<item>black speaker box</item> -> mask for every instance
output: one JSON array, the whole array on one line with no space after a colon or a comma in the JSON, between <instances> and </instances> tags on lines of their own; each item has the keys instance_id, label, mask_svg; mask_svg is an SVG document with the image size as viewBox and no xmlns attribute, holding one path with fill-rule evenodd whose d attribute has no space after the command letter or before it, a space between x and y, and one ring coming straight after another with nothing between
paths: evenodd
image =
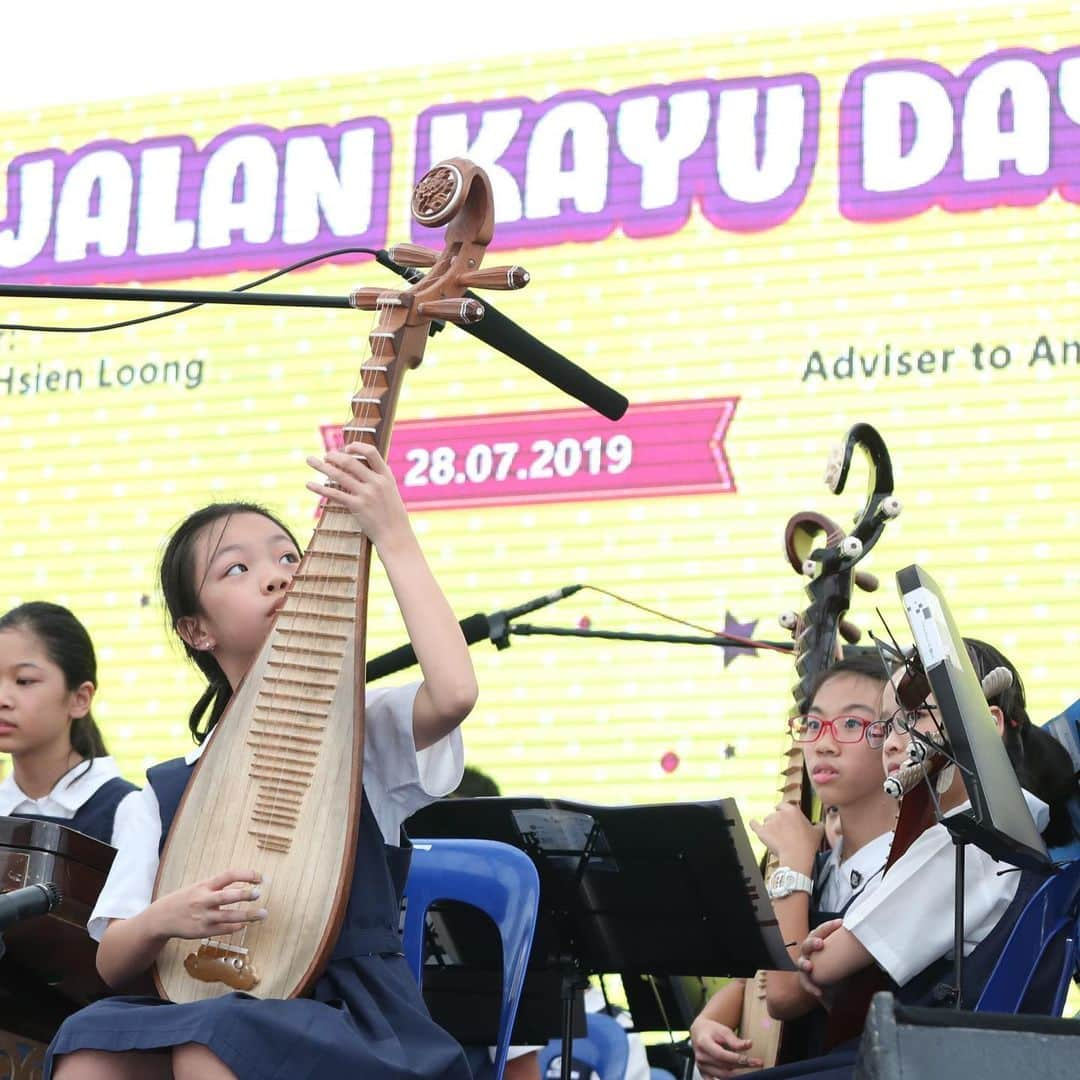
<instances>
[{"instance_id":1,"label":"black speaker box","mask_svg":"<svg viewBox=\"0 0 1080 1080\"><path fill-rule=\"evenodd\" d=\"M1080 1075L1080 1021L1025 1015L1020 1016L967 1012L943 1008L917 1008L898 1005L891 994L878 993L873 1000L861 1039L854 1080L969 1080L1019 1080L1031 1076L1043 1080L1076 1080Z\"/></svg>"}]
</instances>

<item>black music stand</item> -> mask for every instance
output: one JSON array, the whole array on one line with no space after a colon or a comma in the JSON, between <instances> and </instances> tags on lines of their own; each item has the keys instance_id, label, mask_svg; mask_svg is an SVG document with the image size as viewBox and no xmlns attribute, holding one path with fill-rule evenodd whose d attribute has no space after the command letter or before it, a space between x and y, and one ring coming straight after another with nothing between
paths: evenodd
<instances>
[{"instance_id":1,"label":"black music stand","mask_svg":"<svg viewBox=\"0 0 1080 1080\"><path fill-rule=\"evenodd\" d=\"M920 660L938 705L940 717L948 737L951 757L962 774L972 808L940 818L953 837L955 848L954 977L957 1008L961 1007L964 909L964 848L968 842L987 852L993 859L1049 875L1055 871L991 714L981 683L941 590L931 575L915 564L896 572L897 585Z\"/></svg>"},{"instance_id":2,"label":"black music stand","mask_svg":"<svg viewBox=\"0 0 1080 1080\"><path fill-rule=\"evenodd\" d=\"M734 800L649 806L603 807L539 798L479 798L440 801L420 811L406 824L413 837L472 837L501 841L523 849L536 864L541 886L540 908L529 971L557 978L561 990L563 1078L569 1078L574 1017L588 975L719 975L751 977L758 969L793 970Z\"/></svg>"}]
</instances>

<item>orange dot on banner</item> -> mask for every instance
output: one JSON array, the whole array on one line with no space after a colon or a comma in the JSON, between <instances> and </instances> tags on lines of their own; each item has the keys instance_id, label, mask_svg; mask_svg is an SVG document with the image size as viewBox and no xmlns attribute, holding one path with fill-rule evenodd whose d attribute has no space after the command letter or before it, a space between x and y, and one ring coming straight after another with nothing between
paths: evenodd
<instances>
[{"instance_id":1,"label":"orange dot on banner","mask_svg":"<svg viewBox=\"0 0 1080 1080\"><path fill-rule=\"evenodd\" d=\"M660 761L661 768L667 773L672 773L677 769L680 763L680 759L676 753L672 751L668 751L662 757Z\"/></svg>"}]
</instances>

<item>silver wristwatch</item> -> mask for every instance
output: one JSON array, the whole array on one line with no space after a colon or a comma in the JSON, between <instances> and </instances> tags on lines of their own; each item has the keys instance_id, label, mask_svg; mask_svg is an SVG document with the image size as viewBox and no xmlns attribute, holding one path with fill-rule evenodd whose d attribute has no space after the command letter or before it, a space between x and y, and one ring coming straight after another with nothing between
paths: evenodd
<instances>
[{"instance_id":1,"label":"silver wristwatch","mask_svg":"<svg viewBox=\"0 0 1080 1080\"><path fill-rule=\"evenodd\" d=\"M769 879L767 887L768 896L772 901L788 897L794 892L801 891L811 895L814 887L811 877L790 868L782 866L776 869Z\"/></svg>"}]
</instances>

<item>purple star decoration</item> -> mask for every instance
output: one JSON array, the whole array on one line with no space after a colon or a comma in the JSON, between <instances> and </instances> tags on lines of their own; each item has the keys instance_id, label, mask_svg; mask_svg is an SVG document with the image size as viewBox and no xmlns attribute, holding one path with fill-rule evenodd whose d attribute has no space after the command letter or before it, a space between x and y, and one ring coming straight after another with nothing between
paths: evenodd
<instances>
[{"instance_id":1,"label":"purple star decoration","mask_svg":"<svg viewBox=\"0 0 1080 1080\"><path fill-rule=\"evenodd\" d=\"M730 611L725 611L725 617L724 634L745 638L752 638L754 630L757 624L757 620L752 621L744 624L737 621ZM721 646L724 657L724 668L728 667L738 655L746 653L757 655L757 649L747 646L725 644Z\"/></svg>"}]
</instances>

